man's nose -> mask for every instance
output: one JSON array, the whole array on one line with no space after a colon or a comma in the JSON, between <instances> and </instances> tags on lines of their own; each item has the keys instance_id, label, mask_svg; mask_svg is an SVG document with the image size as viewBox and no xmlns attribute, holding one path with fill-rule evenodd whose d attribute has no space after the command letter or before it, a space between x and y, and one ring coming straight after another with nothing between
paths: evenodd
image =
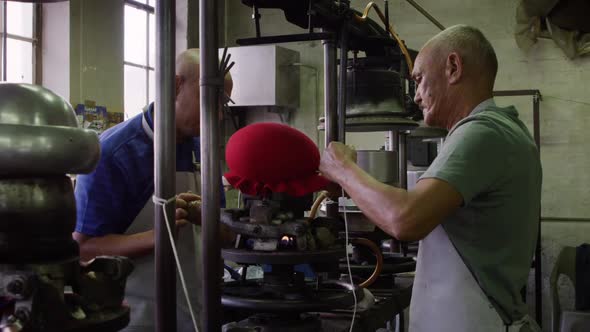
<instances>
[{"instance_id":1,"label":"man's nose","mask_svg":"<svg viewBox=\"0 0 590 332\"><path fill-rule=\"evenodd\" d=\"M422 100L420 92L417 89L414 97L414 102L418 105L420 105L421 100Z\"/></svg>"}]
</instances>

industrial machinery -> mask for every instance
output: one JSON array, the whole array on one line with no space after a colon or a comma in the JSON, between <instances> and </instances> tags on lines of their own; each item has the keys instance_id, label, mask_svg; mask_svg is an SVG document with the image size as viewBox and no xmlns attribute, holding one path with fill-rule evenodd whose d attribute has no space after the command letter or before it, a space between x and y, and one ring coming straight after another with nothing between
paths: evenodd
<instances>
[{"instance_id":1,"label":"industrial machinery","mask_svg":"<svg viewBox=\"0 0 590 332\"><path fill-rule=\"evenodd\" d=\"M266 197L254 197L247 200L246 208L222 210L221 221L238 234L235 247L222 249L223 258L243 265L242 273L238 280L224 284L222 302L225 307L239 310L243 313L256 314L228 327L226 331L233 331L237 328L248 328L260 331L321 331L321 322L318 315L308 313L348 308L363 298L363 292L348 281L339 280L338 261L345 256L344 242L338 237L344 227L340 220L322 217L314 218L304 218L302 204L305 200L278 194L272 194ZM264 277L251 280L246 279L248 265L265 264ZM296 265L307 264L308 272L297 270Z\"/></svg>"},{"instance_id":2,"label":"industrial machinery","mask_svg":"<svg viewBox=\"0 0 590 332\"><path fill-rule=\"evenodd\" d=\"M122 304L126 279L134 267L126 257L100 257L81 265L79 261L79 247L72 237L76 219L76 209L72 181L66 174L88 173L94 169L99 158L98 138L94 132L78 128L76 116L71 106L63 99L45 88L28 84L1 83L0 88L0 313L0 331L117 331L126 326L129 320L129 308Z\"/></svg>"},{"instance_id":3,"label":"industrial machinery","mask_svg":"<svg viewBox=\"0 0 590 332\"><path fill-rule=\"evenodd\" d=\"M247 280L235 281L235 287L225 287L222 299L223 306L254 312L271 312L262 320L256 315L235 326L252 328L257 327L267 331L283 330L282 322L293 322L293 316L288 317L284 314L297 312L298 321L310 324L313 319L309 312L317 312L322 321L321 331L339 330L337 321L346 321L356 315L358 321L353 325L356 331L373 330L383 326L409 305L412 281L398 281L394 274L415 270L415 262L408 255L408 246L393 239L368 222L352 201L341 198L340 202L328 200L323 204L327 217L312 219L302 219L273 199L254 200L246 209L222 211L221 220L241 236L235 248L221 250L224 259L245 264L269 264L274 272L266 272L261 280L252 283ZM326 144L332 141L345 141L345 132L389 131L389 141L383 151L359 151L359 165L382 182L407 188L407 138L411 131L418 128L422 114L413 101L415 86L409 75L417 52L408 49L389 23L387 6L383 12L372 2L362 13L351 8L350 1L318 0L291 1L241 0L251 8L256 37L237 39L237 44L241 46L302 41L321 40L324 47L324 104L327 114L320 119L318 130L325 130ZM294 304L319 295L304 287L303 276L293 270L293 264L310 263L322 275L325 270L335 281L350 268L356 284L371 289L376 297L375 308L357 312L341 290L339 305L319 300L296 309ZM260 26L264 21L259 12L259 8L273 8L282 10L288 22L308 31L300 34L261 36ZM320 245L323 241L316 236L323 232L330 234L340 246L345 237L351 236L354 247L350 263L344 260L344 252ZM380 23L368 18L368 12L373 9L377 11ZM321 277L316 279L315 290L319 290L326 280ZM347 235L342 228L345 213L349 228ZM306 325L306 329L319 331L320 324ZM279 288L287 298L277 296ZM300 312L308 313L301 317Z\"/></svg>"}]
</instances>

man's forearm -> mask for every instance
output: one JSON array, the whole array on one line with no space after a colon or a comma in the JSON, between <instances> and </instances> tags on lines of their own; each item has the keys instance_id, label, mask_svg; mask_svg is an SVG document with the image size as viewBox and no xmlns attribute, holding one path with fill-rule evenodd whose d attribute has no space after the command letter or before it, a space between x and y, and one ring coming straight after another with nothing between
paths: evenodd
<instances>
[{"instance_id":1,"label":"man's forearm","mask_svg":"<svg viewBox=\"0 0 590 332\"><path fill-rule=\"evenodd\" d=\"M421 180L417 183L413 190L409 191L383 184L374 179L356 165L356 163L342 169L338 176L337 180L367 217L380 228L389 234L400 240L409 241L420 240L426 236L448 216L461 206L463 199L460 193L452 186L445 181L434 178L429 178Z\"/></svg>"},{"instance_id":2,"label":"man's forearm","mask_svg":"<svg viewBox=\"0 0 590 332\"><path fill-rule=\"evenodd\" d=\"M80 246L80 252L81 260L86 261L101 255L120 256L124 256L133 258L142 256L153 253L154 245L154 233L152 230L128 235L118 234L111 234L99 237L89 237L79 233L74 233L74 237L78 242Z\"/></svg>"},{"instance_id":3,"label":"man's forearm","mask_svg":"<svg viewBox=\"0 0 590 332\"><path fill-rule=\"evenodd\" d=\"M338 178L338 182L368 218L380 228L387 233L399 239L403 239L407 235L405 229L404 225L412 222L409 220L408 205L409 198L407 190L396 188L379 182L370 176L355 164L351 164L350 166L343 169Z\"/></svg>"}]
</instances>

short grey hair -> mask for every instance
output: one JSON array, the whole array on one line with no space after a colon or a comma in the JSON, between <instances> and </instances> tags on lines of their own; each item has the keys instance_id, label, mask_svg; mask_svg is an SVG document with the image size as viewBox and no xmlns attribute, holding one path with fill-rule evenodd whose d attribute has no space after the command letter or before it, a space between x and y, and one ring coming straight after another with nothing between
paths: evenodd
<instances>
[{"instance_id":1,"label":"short grey hair","mask_svg":"<svg viewBox=\"0 0 590 332\"><path fill-rule=\"evenodd\" d=\"M477 68L483 70L480 72L486 73L493 86L498 69L498 63L496 54L490 42L479 29L466 25L454 25L444 30L428 41L426 45L432 46L446 54L453 52L457 52L461 57L466 68Z\"/></svg>"},{"instance_id":2,"label":"short grey hair","mask_svg":"<svg viewBox=\"0 0 590 332\"><path fill-rule=\"evenodd\" d=\"M198 48L194 48L192 49L188 49L179 54L176 60L176 75L178 75L186 78L197 79L199 78L199 74L198 67L200 63L200 54Z\"/></svg>"},{"instance_id":3,"label":"short grey hair","mask_svg":"<svg viewBox=\"0 0 590 332\"><path fill-rule=\"evenodd\" d=\"M192 48L186 50L179 54L176 60L176 75L178 75L186 78L199 79L200 54L200 50L197 48ZM232 79L230 72L228 72L223 79L228 80Z\"/></svg>"}]
</instances>

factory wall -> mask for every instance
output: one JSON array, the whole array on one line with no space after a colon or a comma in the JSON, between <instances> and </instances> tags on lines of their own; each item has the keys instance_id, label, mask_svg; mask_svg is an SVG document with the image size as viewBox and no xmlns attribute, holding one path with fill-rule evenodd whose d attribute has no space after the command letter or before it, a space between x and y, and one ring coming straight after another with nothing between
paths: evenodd
<instances>
[{"instance_id":1,"label":"factory wall","mask_svg":"<svg viewBox=\"0 0 590 332\"><path fill-rule=\"evenodd\" d=\"M58 94L69 101L70 91L69 77L70 69L70 40L68 37L70 31L69 20L70 5L69 2L57 2L43 5L42 10L42 85Z\"/></svg>"},{"instance_id":2,"label":"factory wall","mask_svg":"<svg viewBox=\"0 0 590 332\"><path fill-rule=\"evenodd\" d=\"M79 1L48 3L43 5L43 33L42 37L43 85L64 97L73 104L84 103L85 100L92 100L107 107L108 112L124 112L124 73L123 69L124 55L124 0L105 0L103 1ZM194 11L194 0L177 0L176 55L186 49L188 42L187 36L189 11ZM193 3L193 7L189 8L189 1Z\"/></svg>"},{"instance_id":3,"label":"factory wall","mask_svg":"<svg viewBox=\"0 0 590 332\"><path fill-rule=\"evenodd\" d=\"M566 222L567 218L590 218L590 175L586 170L590 160L585 142L590 138L587 129L590 122L590 101L585 83L590 80L590 58L569 61L552 40L542 40L527 54L517 48L513 36L516 1L504 0L450 1L421 0L421 4L445 26L462 23L473 25L481 29L495 46L500 65L496 86L497 90L518 89L538 89L542 92L541 115L542 160L544 171L543 206L542 215L555 221L543 223L542 231L544 290L544 325L547 330L549 316L548 277L556 256L562 246L590 242L590 222ZM110 110L123 112L123 0L106 0L102 1L77 1L45 4L43 8L43 84L75 103L91 99L105 105ZM318 118L323 115L323 62L321 41L282 45L300 51L301 77L300 108L287 119L261 108L248 111L248 120L288 121L323 147L323 133L317 131ZM390 1L390 17L397 31L411 48L417 49L439 30L405 1ZM226 23L222 38L228 46L236 46L235 39L254 36L254 25L251 19L251 10L236 0L225 1L224 11ZM177 41L177 51L188 45L195 46L198 20L194 15L187 17L187 12L196 13L195 0L177 1L179 26ZM262 9L262 35L297 33L305 31L286 23L282 11ZM385 143L385 133L347 134L347 142L361 149L377 149ZM532 128L532 101L530 97L497 98L497 104L515 104L525 122ZM367 0L352 1L354 8L363 9ZM187 37L182 32L188 30L194 32Z\"/></svg>"},{"instance_id":4,"label":"factory wall","mask_svg":"<svg viewBox=\"0 0 590 332\"><path fill-rule=\"evenodd\" d=\"M526 89L539 89L543 97L541 104L541 150L544 178L542 205L542 215L553 220L542 224L543 270L544 282L544 331L548 330L550 311L548 292L548 277L559 250L565 245L577 245L584 242L590 242L590 222L566 222L567 218L590 218L590 175L587 171L587 166L590 162L590 154L586 153L590 133L587 129L590 122L590 101L586 84L590 79L590 58L569 60L551 40L542 40L527 54L517 48L513 35L517 1L501 0L484 0L476 1L454 0L445 1L423 0L419 3L444 25L467 24L480 28L495 47L499 61L499 70L495 90ZM317 133L318 118L323 115L323 56L321 42L302 42L281 45L300 52L302 64L313 68L301 68L301 93L300 108L290 116L290 124L306 133L323 147L323 133ZM390 18L399 35L404 39L409 47L417 50L439 30L405 1L390 1ZM234 0L228 0L226 4L226 40L229 46L235 46L235 39L255 36L255 29L251 17L251 9ZM306 32L286 22L280 10L262 10L261 35L274 35ZM385 133L347 134L347 143L363 149L376 149L384 145ZM495 101L501 105L515 104L524 122L532 129L532 97L499 97ZM268 113L263 109L252 109L247 117L251 121L281 121L277 114ZM368 1L352 1L353 7L362 11ZM570 291L567 302L571 308L573 299ZM370 17L377 19L374 13Z\"/></svg>"},{"instance_id":5,"label":"factory wall","mask_svg":"<svg viewBox=\"0 0 590 332\"><path fill-rule=\"evenodd\" d=\"M99 105L106 106L108 112L123 112L123 46L124 39L123 0L106 0L102 1L70 1L70 101L74 104L82 103L86 100L94 100Z\"/></svg>"}]
</instances>

